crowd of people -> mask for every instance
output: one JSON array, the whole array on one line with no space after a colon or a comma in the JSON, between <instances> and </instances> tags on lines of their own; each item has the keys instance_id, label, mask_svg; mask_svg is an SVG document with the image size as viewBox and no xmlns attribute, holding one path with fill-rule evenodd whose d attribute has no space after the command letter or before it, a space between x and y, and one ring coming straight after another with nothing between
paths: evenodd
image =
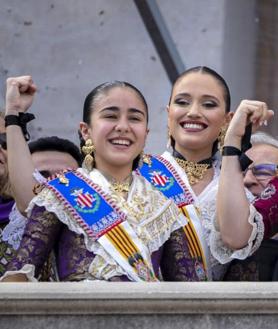
<instances>
[{"instance_id":1,"label":"crowd of people","mask_svg":"<svg viewBox=\"0 0 278 329\"><path fill-rule=\"evenodd\" d=\"M181 74L173 85L167 109L168 121L168 144L164 154L144 154L144 148L148 133L149 110L145 98L135 86L123 81L106 82L93 89L87 96L84 102L82 121L79 126L80 149L70 141L54 136L45 137L28 143L29 137L27 123L34 118L29 111L37 90L31 76L14 77L7 80L5 109L0 115L0 282L32 281L91 281L95 280L118 281L259 281L269 281L278 279L277 247L278 219L278 140L265 133L257 132L274 114L263 101L243 100L235 111L231 111L231 99L228 85L218 73L207 67L193 67Z\"/></svg>"}]
</instances>

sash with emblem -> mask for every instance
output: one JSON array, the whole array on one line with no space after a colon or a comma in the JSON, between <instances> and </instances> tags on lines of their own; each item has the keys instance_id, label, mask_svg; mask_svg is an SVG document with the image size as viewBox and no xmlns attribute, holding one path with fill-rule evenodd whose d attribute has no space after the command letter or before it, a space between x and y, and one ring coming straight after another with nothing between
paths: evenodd
<instances>
[{"instance_id":1,"label":"sash with emblem","mask_svg":"<svg viewBox=\"0 0 278 329\"><path fill-rule=\"evenodd\" d=\"M200 220L200 216L197 209L194 205L194 200L189 190L171 163L161 156L157 156L145 155L143 161L143 166L139 169L140 174L146 178L152 185L160 191L168 198L172 199L182 212L188 218L188 224L183 227L184 232L186 236L191 257L194 259L196 272L200 280L206 280L209 274L207 265L209 260L209 254L207 245L205 241L202 226Z\"/></svg>"},{"instance_id":2,"label":"sash with emblem","mask_svg":"<svg viewBox=\"0 0 278 329\"><path fill-rule=\"evenodd\" d=\"M100 242L103 247L125 271L130 279L134 281L158 281L154 274L148 249L137 236L135 232L126 220L126 216L109 196L103 192L99 186L77 171L69 171L48 181L45 186L54 192L57 198L61 201L65 208L71 215L91 240Z\"/></svg>"}]
</instances>

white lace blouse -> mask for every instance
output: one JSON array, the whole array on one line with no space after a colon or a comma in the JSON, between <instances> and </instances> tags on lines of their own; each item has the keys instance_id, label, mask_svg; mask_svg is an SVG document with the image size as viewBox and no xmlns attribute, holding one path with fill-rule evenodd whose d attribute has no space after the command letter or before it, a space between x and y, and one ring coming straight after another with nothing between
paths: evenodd
<instances>
[{"instance_id":1,"label":"white lace blouse","mask_svg":"<svg viewBox=\"0 0 278 329\"><path fill-rule=\"evenodd\" d=\"M9 216L9 222L5 227L0 234L0 238L1 240L6 242L13 247L14 250L17 250L19 248L20 242L22 238L26 224L26 222L27 218L22 215L19 211L15 203ZM41 175L37 169L36 169L33 174L34 179L39 183L44 183L47 179Z\"/></svg>"},{"instance_id":2,"label":"white lace blouse","mask_svg":"<svg viewBox=\"0 0 278 329\"><path fill-rule=\"evenodd\" d=\"M216 202L220 171L220 160L215 160L213 164L214 175L212 180L201 193L197 196L192 189L190 185L186 174L182 168L178 164L170 153L166 150L162 155L166 160L170 161L186 185L194 200L194 204L199 210L201 215L200 218L203 229L203 233L205 236L205 240L208 246L210 255L209 254L210 270L213 280L221 280L226 270L228 263L234 259L244 259L251 255L259 246L263 238L264 228L262 217L250 203L250 210L249 223L252 225L253 229L247 245L243 248L238 250L233 250L227 247L223 242L216 223ZM253 195L246 190L247 196L250 201L253 199Z\"/></svg>"}]
</instances>

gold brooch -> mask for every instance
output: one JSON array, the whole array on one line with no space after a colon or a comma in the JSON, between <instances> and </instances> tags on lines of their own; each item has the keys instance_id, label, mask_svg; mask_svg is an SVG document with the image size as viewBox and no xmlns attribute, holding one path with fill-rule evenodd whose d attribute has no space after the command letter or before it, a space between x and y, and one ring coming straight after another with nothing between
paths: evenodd
<instances>
[{"instance_id":1,"label":"gold brooch","mask_svg":"<svg viewBox=\"0 0 278 329\"><path fill-rule=\"evenodd\" d=\"M147 154L144 154L142 158L143 158L143 163L145 163L150 167L152 164L151 156Z\"/></svg>"},{"instance_id":2,"label":"gold brooch","mask_svg":"<svg viewBox=\"0 0 278 329\"><path fill-rule=\"evenodd\" d=\"M63 184L67 186L69 185L69 179L64 176L66 175L62 174L60 174L58 175L59 181L59 183Z\"/></svg>"},{"instance_id":3,"label":"gold brooch","mask_svg":"<svg viewBox=\"0 0 278 329\"><path fill-rule=\"evenodd\" d=\"M186 160L181 159L179 158L175 158L176 161L186 173L190 184L193 185L200 181L204 176L204 175L210 166L209 164L201 164Z\"/></svg>"}]
</instances>

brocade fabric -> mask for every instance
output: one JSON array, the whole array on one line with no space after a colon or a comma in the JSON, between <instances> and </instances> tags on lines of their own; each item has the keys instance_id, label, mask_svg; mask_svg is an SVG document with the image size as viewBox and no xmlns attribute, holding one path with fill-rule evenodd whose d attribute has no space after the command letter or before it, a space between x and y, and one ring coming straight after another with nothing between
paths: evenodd
<instances>
[{"instance_id":1,"label":"brocade fabric","mask_svg":"<svg viewBox=\"0 0 278 329\"><path fill-rule=\"evenodd\" d=\"M14 251L14 249L12 245L6 242L3 238L3 231L8 224L9 222L9 216L11 211L14 204L14 201L9 199L9 200L4 199L0 196L0 277L5 271L6 267L8 263L12 258Z\"/></svg>"},{"instance_id":2,"label":"brocade fabric","mask_svg":"<svg viewBox=\"0 0 278 329\"><path fill-rule=\"evenodd\" d=\"M102 280L121 281L128 281L129 279L122 268L109 256L97 242L91 242L83 231L76 224L73 218L66 213L62 205L50 191L45 191L31 202L32 211L27 223L25 229L17 255L13 257L7 268L8 271L19 271L26 264L34 265L36 279L40 276L45 261L51 250L55 249L58 276L60 281ZM124 211L128 215L127 219L140 238L149 249L154 272L159 279L171 280L198 281L193 261L188 251L187 246L183 247L182 255L173 255L170 259L168 256L172 253L166 251L172 244L166 245L166 241L176 241L176 231L182 227L184 219L179 223L179 213L175 206L170 202L141 177L134 175L134 180L128 200L118 200L119 205L126 203ZM110 183L95 169L90 175L91 179L98 182L107 192L111 193ZM138 196L138 192L143 202L134 202ZM176 269L170 274L172 268Z\"/></svg>"}]
</instances>

